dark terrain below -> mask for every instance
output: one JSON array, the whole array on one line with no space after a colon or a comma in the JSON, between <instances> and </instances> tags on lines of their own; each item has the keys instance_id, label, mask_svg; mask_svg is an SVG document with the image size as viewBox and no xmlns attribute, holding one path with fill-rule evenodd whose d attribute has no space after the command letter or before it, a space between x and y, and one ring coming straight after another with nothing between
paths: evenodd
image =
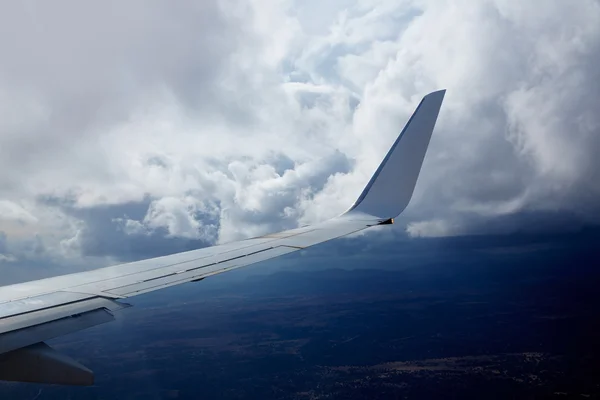
<instances>
[{"instance_id":1,"label":"dark terrain below","mask_svg":"<svg viewBox=\"0 0 600 400\"><path fill-rule=\"evenodd\" d=\"M82 362L96 372L96 386L79 388L10 383L0 383L0 399L389 399L422 398L429 399L600 398L600 290L598 232L590 231L563 237L464 238L425 240L381 244L382 248L354 252L353 264L339 257L298 257L288 260L289 268L258 276L232 274L232 278L214 279L131 299L135 307L120 312L118 321L52 341L51 345ZM335 247L342 254L347 243ZM375 256L365 263L367 251Z\"/></svg>"}]
</instances>

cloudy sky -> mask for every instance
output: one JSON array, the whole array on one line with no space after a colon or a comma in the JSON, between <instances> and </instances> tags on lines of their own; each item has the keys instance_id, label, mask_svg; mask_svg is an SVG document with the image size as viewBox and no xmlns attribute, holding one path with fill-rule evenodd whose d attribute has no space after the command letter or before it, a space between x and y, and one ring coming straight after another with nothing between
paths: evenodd
<instances>
[{"instance_id":1,"label":"cloudy sky","mask_svg":"<svg viewBox=\"0 0 600 400\"><path fill-rule=\"evenodd\" d=\"M132 1L43 1L1 2L0 7L0 271L5 282L92 267L224 242L322 220L344 211L354 201L423 95L445 87L448 91L413 200L394 230L413 237L577 229L600 220L600 4L597 0L526 2L518 0L379 0L280 0Z\"/></svg>"}]
</instances>

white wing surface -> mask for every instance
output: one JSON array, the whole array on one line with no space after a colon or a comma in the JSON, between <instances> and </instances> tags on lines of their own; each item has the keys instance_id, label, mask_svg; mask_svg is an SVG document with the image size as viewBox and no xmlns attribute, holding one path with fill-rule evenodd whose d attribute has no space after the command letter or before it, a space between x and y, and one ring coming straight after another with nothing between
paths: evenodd
<instances>
[{"instance_id":1,"label":"white wing surface","mask_svg":"<svg viewBox=\"0 0 600 400\"><path fill-rule=\"evenodd\" d=\"M183 283L200 280L210 276L276 257L377 225L393 223L393 219L409 204L445 92L441 90L425 96L354 205L342 215L322 223L231 243L78 273L7 286L0 287L0 380L80 385L93 385L93 373L72 359L57 352L44 343L46 340L114 320L113 312L128 305L118 300Z\"/></svg>"}]
</instances>

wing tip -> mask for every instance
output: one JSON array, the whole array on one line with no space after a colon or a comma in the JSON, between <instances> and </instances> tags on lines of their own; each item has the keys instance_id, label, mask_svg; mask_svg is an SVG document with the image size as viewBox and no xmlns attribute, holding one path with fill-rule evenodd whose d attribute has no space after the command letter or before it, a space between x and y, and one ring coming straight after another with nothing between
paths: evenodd
<instances>
[{"instance_id":1,"label":"wing tip","mask_svg":"<svg viewBox=\"0 0 600 400\"><path fill-rule=\"evenodd\" d=\"M441 102L444 98L446 93L446 89L440 89L429 93L423 97L423 102L428 99L435 98L439 98L439 99Z\"/></svg>"}]
</instances>

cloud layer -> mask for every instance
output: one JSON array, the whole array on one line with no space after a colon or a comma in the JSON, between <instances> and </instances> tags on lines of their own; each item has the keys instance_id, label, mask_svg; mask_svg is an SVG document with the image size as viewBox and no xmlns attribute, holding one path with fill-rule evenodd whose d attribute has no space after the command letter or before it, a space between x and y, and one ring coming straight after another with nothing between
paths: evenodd
<instances>
[{"instance_id":1,"label":"cloud layer","mask_svg":"<svg viewBox=\"0 0 600 400\"><path fill-rule=\"evenodd\" d=\"M228 241L324 219L344 211L355 199L422 96L433 89L449 89L414 198L399 224L413 237L553 229L598 223L600 192L600 69L600 4L592 0L568 4L559 0L545 2L544 7L515 0L459 1L270 1L213 0L166 5L159 1L107 2L96 5L68 1L9 3L0 6L0 214L0 267L6 271L26 265L93 266Z\"/></svg>"}]
</instances>

